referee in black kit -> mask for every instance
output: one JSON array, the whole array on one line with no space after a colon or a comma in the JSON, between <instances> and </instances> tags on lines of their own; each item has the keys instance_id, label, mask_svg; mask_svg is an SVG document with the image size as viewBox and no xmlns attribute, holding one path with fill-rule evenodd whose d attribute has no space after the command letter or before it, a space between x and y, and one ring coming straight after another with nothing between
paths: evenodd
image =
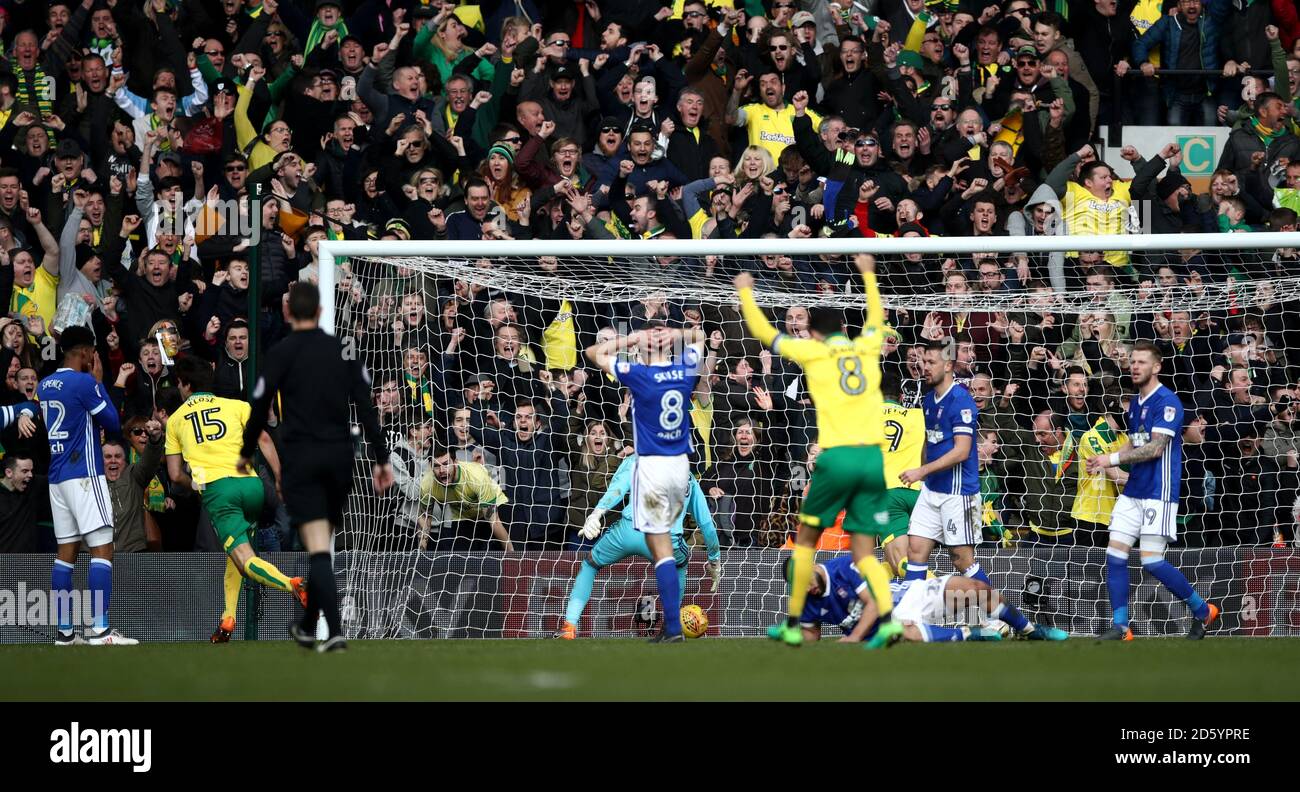
<instances>
[{"instance_id":1,"label":"referee in black kit","mask_svg":"<svg viewBox=\"0 0 1300 792\"><path fill-rule=\"evenodd\" d=\"M315 648L322 652L346 649L340 622L337 590L331 559L332 527L341 524L344 506L352 484L354 450L349 417L349 401L355 404L367 440L376 453L372 479L377 492L382 493L394 482L388 450L371 397L370 375L358 361L346 359L340 342L319 328L320 296L317 286L300 281L289 291L288 318L293 332L269 351L254 390L251 417L245 430L239 470L251 469L251 459L276 394L281 396L282 492L292 524L297 526L310 557L307 609L301 624L290 623L290 636L306 649L315 646L316 621L322 610L327 620L330 636Z\"/></svg>"}]
</instances>

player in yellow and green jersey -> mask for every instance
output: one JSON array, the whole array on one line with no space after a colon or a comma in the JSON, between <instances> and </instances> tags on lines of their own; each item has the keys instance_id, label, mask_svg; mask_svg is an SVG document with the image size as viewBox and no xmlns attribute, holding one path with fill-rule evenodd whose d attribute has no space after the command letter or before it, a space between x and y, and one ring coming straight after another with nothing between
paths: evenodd
<instances>
[{"instance_id":1,"label":"player in yellow and green jersey","mask_svg":"<svg viewBox=\"0 0 1300 792\"><path fill-rule=\"evenodd\" d=\"M918 408L906 408L901 405L901 383L896 375L890 374L882 377L883 415L885 441L883 448L884 466L889 522L876 533L881 539L891 571L900 570L898 577L905 575L908 543L906 539L911 515L920 493L920 482L904 486L899 477L903 471L922 465L925 442L925 424L923 411ZM893 539L902 537L903 541L895 543Z\"/></svg>"},{"instance_id":2,"label":"player in yellow and green jersey","mask_svg":"<svg viewBox=\"0 0 1300 792\"><path fill-rule=\"evenodd\" d=\"M752 275L742 272L735 280L743 316L750 333L779 355L801 365L816 412L821 453L800 512L800 526L794 551L786 622L769 627L768 637L798 647L803 639L799 624L813 570L816 544L823 528L833 525L840 511L846 511L843 529L850 534L853 559L874 600L874 617L880 620L866 647L872 649L890 645L901 636L902 627L891 618L893 606L887 570L874 556L875 535L889 520L882 449L885 439L882 405L880 356L885 334L884 311L877 288L874 257L862 254L855 259L864 281L867 306L866 323L857 339L845 335L843 317L837 311L821 308L811 311L809 325L812 339L800 339L778 333L754 300Z\"/></svg>"},{"instance_id":3,"label":"player in yellow and green jersey","mask_svg":"<svg viewBox=\"0 0 1300 792\"><path fill-rule=\"evenodd\" d=\"M191 488L201 493L202 501L228 559L224 579L224 607L220 624L211 641L215 643L228 642L234 630L241 576L292 594L306 607L306 590L302 577L288 577L267 560L258 557L250 544L250 528L257 526L264 502L263 485L256 473L238 471L243 434L252 409L248 402L217 397L211 393L214 374L208 362L191 356L179 360L174 372L184 403L167 419L165 451L168 475L178 486ZM279 462L269 438L263 433L260 447L275 472Z\"/></svg>"}]
</instances>

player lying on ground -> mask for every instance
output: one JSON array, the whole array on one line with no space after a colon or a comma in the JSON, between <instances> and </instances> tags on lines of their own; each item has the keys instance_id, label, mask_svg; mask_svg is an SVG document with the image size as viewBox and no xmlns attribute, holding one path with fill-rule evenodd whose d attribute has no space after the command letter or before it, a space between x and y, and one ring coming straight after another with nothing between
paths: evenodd
<instances>
[{"instance_id":1,"label":"player lying on ground","mask_svg":"<svg viewBox=\"0 0 1300 792\"><path fill-rule=\"evenodd\" d=\"M633 504L629 501L623 508L615 525L603 534L583 560L568 599L564 621L555 637L566 639L576 639L577 624L591 596L595 577L601 569L629 557L638 556L653 561L645 536L633 528ZM686 505L677 518L670 532L680 591L684 593L690 550L684 539L684 522L688 511L704 537L708 559L706 567L712 582L711 593L717 593L721 577L720 547L715 525L708 508L707 500L696 479L692 476ZM631 490L637 457L633 454L624 459L614 474L607 489L579 532L586 539L594 539L601 534L603 515L609 510L625 503Z\"/></svg>"},{"instance_id":2,"label":"player lying on ground","mask_svg":"<svg viewBox=\"0 0 1300 792\"><path fill-rule=\"evenodd\" d=\"M1060 641L1068 639L1068 634L1056 628L1032 623L1017 609L1005 601L997 591L982 581L958 575L945 575L925 580L903 580L890 582L894 620L903 626L902 640L922 642L938 642L1000 640L1001 634L984 627L947 626L969 614L1003 620L1026 639ZM805 640L819 640L821 623L835 623L844 631L841 642L857 643L867 639L875 619L875 604L850 557L841 555L824 564L817 565L807 591L808 599L799 623ZM786 559L788 579L793 559Z\"/></svg>"},{"instance_id":3,"label":"player lying on ground","mask_svg":"<svg viewBox=\"0 0 1300 792\"><path fill-rule=\"evenodd\" d=\"M793 647L801 645L804 633L798 627L812 573L817 542L823 529L834 524L839 512L845 511L844 530L851 535L851 553L875 601L880 628L866 644L868 650L890 645L903 631L889 616L892 609L888 573L874 555L875 535L890 522L882 448L885 441L880 359L885 334L884 311L877 287L874 257L863 254L854 258L864 282L867 311L862 333L852 340L845 334L843 317L837 310L813 308L808 324L812 339L798 339L777 332L754 300L752 275L743 272L734 279L744 319L751 335L775 352L801 366L816 410L818 444L822 449L801 509L800 526L794 550L786 622L770 626L767 636Z\"/></svg>"},{"instance_id":4,"label":"player lying on ground","mask_svg":"<svg viewBox=\"0 0 1300 792\"><path fill-rule=\"evenodd\" d=\"M1132 381L1138 392L1131 401L1126 421L1129 440L1111 455L1088 458L1086 470L1095 475L1110 467L1129 464L1129 477L1110 515L1110 542L1107 551L1106 582L1113 613L1113 625L1099 636L1103 640L1133 640L1128 611L1129 583L1128 560L1132 545L1140 541L1141 566L1187 605L1195 617L1187 638L1203 639L1207 627L1217 619L1221 610L1201 597L1178 569L1163 558L1168 544L1176 540L1177 515L1182 473L1182 440L1184 409L1180 398L1157 379L1162 367L1162 355L1154 344L1142 340L1132 348L1130 368Z\"/></svg>"},{"instance_id":5,"label":"player lying on ground","mask_svg":"<svg viewBox=\"0 0 1300 792\"><path fill-rule=\"evenodd\" d=\"M302 577L287 577L271 562L256 555L250 543L250 530L257 527L264 504L263 484L255 472L241 473L237 470L243 434L252 407L246 402L212 395L214 374L208 362L192 356L178 360L174 373L182 397L187 401L167 419L165 452L168 475L178 486L198 491L223 548L228 556L224 578L224 606L219 626L210 639L215 643L228 642L234 630L241 576L294 595L306 607L306 590ZM278 469L278 459L269 436L263 433L259 446L275 473Z\"/></svg>"},{"instance_id":6,"label":"player lying on ground","mask_svg":"<svg viewBox=\"0 0 1300 792\"><path fill-rule=\"evenodd\" d=\"M51 590L56 602L58 625L55 645L74 645L81 640L73 630L71 608L72 572L83 541L91 557L87 580L94 605L94 626L85 630L85 642L94 645L133 645L139 643L108 626L112 584L113 525L111 501L103 468L101 429L114 436L120 432L120 419L101 386L102 368L91 330L80 326L67 327L60 337L64 365L39 383L38 393L51 454L49 473L49 496L58 550L51 577Z\"/></svg>"},{"instance_id":7,"label":"player lying on ground","mask_svg":"<svg viewBox=\"0 0 1300 792\"><path fill-rule=\"evenodd\" d=\"M635 530L646 535L647 546L652 555L658 589L665 617L664 630L651 641L662 643L684 642L680 620L681 596L670 533L686 505L692 480L688 456L691 449L690 401L700 374L704 333L697 328L676 331L656 320L647 322L644 330L594 345L586 350L587 358L630 390L635 448L638 458L633 471L633 517ZM618 361L618 352L636 348L640 362ZM684 345L679 356L673 353Z\"/></svg>"}]
</instances>

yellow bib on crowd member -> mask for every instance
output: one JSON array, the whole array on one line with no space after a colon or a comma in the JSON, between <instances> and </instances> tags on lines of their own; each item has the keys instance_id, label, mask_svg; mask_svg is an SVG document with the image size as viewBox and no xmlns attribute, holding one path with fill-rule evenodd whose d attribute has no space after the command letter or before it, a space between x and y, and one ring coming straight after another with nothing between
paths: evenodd
<instances>
[{"instance_id":1,"label":"yellow bib on crowd member","mask_svg":"<svg viewBox=\"0 0 1300 792\"><path fill-rule=\"evenodd\" d=\"M57 306L57 290L60 280L59 275L51 273L38 263L34 272L33 283L27 287L13 286L9 309L13 313L25 317L40 316L48 329L52 322Z\"/></svg>"},{"instance_id":2,"label":"yellow bib on crowd member","mask_svg":"<svg viewBox=\"0 0 1300 792\"><path fill-rule=\"evenodd\" d=\"M1001 129L994 138L994 142L1004 142L1012 148L1013 157L1018 154L1018 150L1024 139L1023 130L1023 117L1021 111L1017 110L1010 113L1000 121Z\"/></svg>"},{"instance_id":3,"label":"yellow bib on crowd member","mask_svg":"<svg viewBox=\"0 0 1300 792\"><path fill-rule=\"evenodd\" d=\"M574 310L572 305L567 299L562 302L556 317L544 330L542 336L542 351L547 369L569 371L577 366L577 340L574 322Z\"/></svg>"},{"instance_id":4,"label":"yellow bib on crowd member","mask_svg":"<svg viewBox=\"0 0 1300 792\"><path fill-rule=\"evenodd\" d=\"M1072 518L1097 524L1107 524L1119 493L1118 485L1104 473L1090 474L1086 467L1087 460L1095 456L1107 456L1120 448L1124 441L1103 417L1080 438L1078 449L1079 462L1078 469L1078 487L1071 513Z\"/></svg>"},{"instance_id":5,"label":"yellow bib on crowd member","mask_svg":"<svg viewBox=\"0 0 1300 792\"><path fill-rule=\"evenodd\" d=\"M713 401L703 405L694 395L692 399L690 416L695 436L699 443L699 451L703 464L703 469L708 470L712 466L711 443L711 432L714 414Z\"/></svg>"},{"instance_id":6,"label":"yellow bib on crowd member","mask_svg":"<svg viewBox=\"0 0 1300 792\"><path fill-rule=\"evenodd\" d=\"M476 520L484 509L493 506L502 506L510 501L482 464L471 462L460 462L457 466L456 478L451 484L445 485L438 481L431 470L426 472L420 482L420 503L426 505L437 503L446 506L452 520Z\"/></svg>"},{"instance_id":7,"label":"yellow bib on crowd member","mask_svg":"<svg viewBox=\"0 0 1300 792\"><path fill-rule=\"evenodd\" d=\"M1062 214L1069 234L1090 236L1105 235L1117 235L1126 233L1126 221L1131 200L1129 182L1114 180L1111 197L1104 199L1096 198L1086 188L1074 181L1067 182L1066 194L1062 203ZM1126 267L1129 262L1128 250L1113 250L1105 252L1105 260L1116 267ZM1070 252L1067 256L1077 256L1077 252Z\"/></svg>"},{"instance_id":8,"label":"yellow bib on crowd member","mask_svg":"<svg viewBox=\"0 0 1300 792\"><path fill-rule=\"evenodd\" d=\"M1161 18L1166 13L1163 9L1163 0L1139 0L1130 15L1130 20L1136 30L1136 35L1141 36ZM1148 54L1147 60L1153 65L1158 67L1161 62L1161 54L1159 46ZM1134 64L1134 68L1141 64Z\"/></svg>"}]
</instances>

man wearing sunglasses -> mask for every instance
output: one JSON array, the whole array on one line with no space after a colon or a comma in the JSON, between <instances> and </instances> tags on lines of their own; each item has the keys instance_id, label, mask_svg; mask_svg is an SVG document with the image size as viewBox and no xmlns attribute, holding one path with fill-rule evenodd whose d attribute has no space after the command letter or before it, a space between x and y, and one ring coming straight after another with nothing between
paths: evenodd
<instances>
[{"instance_id":1,"label":"man wearing sunglasses","mask_svg":"<svg viewBox=\"0 0 1300 792\"><path fill-rule=\"evenodd\" d=\"M873 132L864 132L852 141L852 161L843 154L831 154L813 133L813 114L807 110L808 92L799 92L794 98L792 106L794 113L792 124L799 151L816 173L827 177L825 202L835 208L829 219L840 219L855 213L859 200L859 192L864 183L871 182L868 190L871 194L867 209L870 228L877 232L892 233L895 227L894 207L907 193L906 183L888 164L882 155L881 142Z\"/></svg>"},{"instance_id":2,"label":"man wearing sunglasses","mask_svg":"<svg viewBox=\"0 0 1300 792\"><path fill-rule=\"evenodd\" d=\"M813 94L821 81L821 74L819 62L812 43L801 45L794 33L784 30L776 30L768 35L768 44L758 52L760 61L764 65L750 70L760 74L764 71L765 65L770 63L780 75L784 86L786 100L799 90L806 90Z\"/></svg>"},{"instance_id":3,"label":"man wearing sunglasses","mask_svg":"<svg viewBox=\"0 0 1300 792\"><path fill-rule=\"evenodd\" d=\"M582 159L583 167L594 176L598 186L607 186L611 184L618 172L620 160L625 159L623 125L616 116L606 116L601 119L597 132L594 150L584 155Z\"/></svg>"}]
</instances>

